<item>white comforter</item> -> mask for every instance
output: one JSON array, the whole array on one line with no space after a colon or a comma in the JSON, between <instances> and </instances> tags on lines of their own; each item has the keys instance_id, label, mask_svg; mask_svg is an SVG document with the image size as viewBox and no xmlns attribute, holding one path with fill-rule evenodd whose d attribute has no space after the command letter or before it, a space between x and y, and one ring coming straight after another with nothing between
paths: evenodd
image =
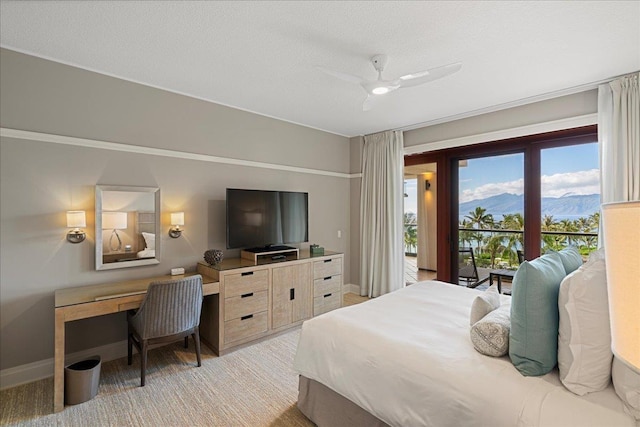
<instances>
[{"instance_id":1,"label":"white comforter","mask_svg":"<svg viewBox=\"0 0 640 427\"><path fill-rule=\"evenodd\" d=\"M622 404L611 386L604 391L579 397L566 390L559 381L556 371L541 377L523 377L513 366L508 357L494 358L482 355L474 350L469 337L469 319L471 303L479 291L434 281L419 283L361 304L337 310L306 321L303 326L294 364L298 373L327 386L389 424L395 426L634 426L636 421L624 413ZM509 297L503 296L503 303L509 303Z\"/></svg>"}]
</instances>

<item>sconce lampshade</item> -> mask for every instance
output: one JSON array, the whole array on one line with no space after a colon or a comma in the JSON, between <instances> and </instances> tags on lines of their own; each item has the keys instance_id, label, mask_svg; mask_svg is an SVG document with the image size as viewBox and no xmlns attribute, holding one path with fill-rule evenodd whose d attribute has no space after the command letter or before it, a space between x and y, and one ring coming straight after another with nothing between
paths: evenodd
<instances>
[{"instance_id":1,"label":"sconce lampshade","mask_svg":"<svg viewBox=\"0 0 640 427\"><path fill-rule=\"evenodd\" d=\"M102 217L102 229L108 230L125 229L127 228L127 212L103 212Z\"/></svg>"},{"instance_id":2,"label":"sconce lampshade","mask_svg":"<svg viewBox=\"0 0 640 427\"><path fill-rule=\"evenodd\" d=\"M79 229L86 227L86 217L84 211L67 211L67 227L74 229L69 231L68 232L66 238L70 243L80 243L86 239L86 233Z\"/></svg>"},{"instance_id":3,"label":"sconce lampshade","mask_svg":"<svg viewBox=\"0 0 640 427\"><path fill-rule=\"evenodd\" d=\"M604 242L612 339L612 349L614 354L628 365L640 371L640 323L638 315L640 308L640 200L631 202L602 204Z\"/></svg>"},{"instance_id":4,"label":"sconce lampshade","mask_svg":"<svg viewBox=\"0 0 640 427\"><path fill-rule=\"evenodd\" d=\"M86 220L85 211L67 211L67 228L86 228Z\"/></svg>"},{"instance_id":5,"label":"sconce lampshade","mask_svg":"<svg viewBox=\"0 0 640 427\"><path fill-rule=\"evenodd\" d=\"M178 226L183 226L184 224L184 212L174 212L176 213L171 213L171 225Z\"/></svg>"}]
</instances>

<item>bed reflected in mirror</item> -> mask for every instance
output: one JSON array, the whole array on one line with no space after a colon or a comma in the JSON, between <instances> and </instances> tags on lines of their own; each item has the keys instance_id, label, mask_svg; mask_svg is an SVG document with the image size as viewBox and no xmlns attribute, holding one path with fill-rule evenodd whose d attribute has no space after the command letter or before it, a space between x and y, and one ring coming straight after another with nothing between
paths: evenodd
<instances>
[{"instance_id":1,"label":"bed reflected in mirror","mask_svg":"<svg viewBox=\"0 0 640 427\"><path fill-rule=\"evenodd\" d=\"M154 264L159 263L160 239L155 240L160 230L160 188L147 187L109 186L99 185L96 189L96 270L114 269Z\"/></svg>"}]
</instances>

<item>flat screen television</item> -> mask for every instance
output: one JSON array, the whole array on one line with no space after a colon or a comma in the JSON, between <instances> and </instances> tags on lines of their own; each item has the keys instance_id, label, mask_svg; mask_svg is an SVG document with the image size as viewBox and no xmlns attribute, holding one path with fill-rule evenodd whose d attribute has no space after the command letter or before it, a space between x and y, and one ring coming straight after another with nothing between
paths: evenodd
<instances>
[{"instance_id":1,"label":"flat screen television","mask_svg":"<svg viewBox=\"0 0 640 427\"><path fill-rule=\"evenodd\" d=\"M298 192L233 189L228 188L226 192L226 225L227 249L233 249L242 248L256 251L274 249L273 246L282 245L290 243L299 243L308 241L308 193Z\"/></svg>"}]
</instances>

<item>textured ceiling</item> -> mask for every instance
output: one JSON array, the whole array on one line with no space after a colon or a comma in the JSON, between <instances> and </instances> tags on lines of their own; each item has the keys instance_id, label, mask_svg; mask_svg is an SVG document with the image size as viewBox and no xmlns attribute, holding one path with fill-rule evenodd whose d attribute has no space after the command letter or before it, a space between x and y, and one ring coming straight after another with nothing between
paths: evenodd
<instances>
[{"instance_id":1,"label":"textured ceiling","mask_svg":"<svg viewBox=\"0 0 640 427\"><path fill-rule=\"evenodd\" d=\"M150 2L1 1L0 46L111 75L346 136L352 136L436 121L594 82L640 69L640 1L502 2ZM464 65L458 73L422 86L399 90L384 96L372 111L362 112L365 91L357 85L338 80L315 69L318 64L375 80L376 74L368 59L379 52L390 56L384 75L388 78L459 61Z\"/></svg>"}]
</instances>

